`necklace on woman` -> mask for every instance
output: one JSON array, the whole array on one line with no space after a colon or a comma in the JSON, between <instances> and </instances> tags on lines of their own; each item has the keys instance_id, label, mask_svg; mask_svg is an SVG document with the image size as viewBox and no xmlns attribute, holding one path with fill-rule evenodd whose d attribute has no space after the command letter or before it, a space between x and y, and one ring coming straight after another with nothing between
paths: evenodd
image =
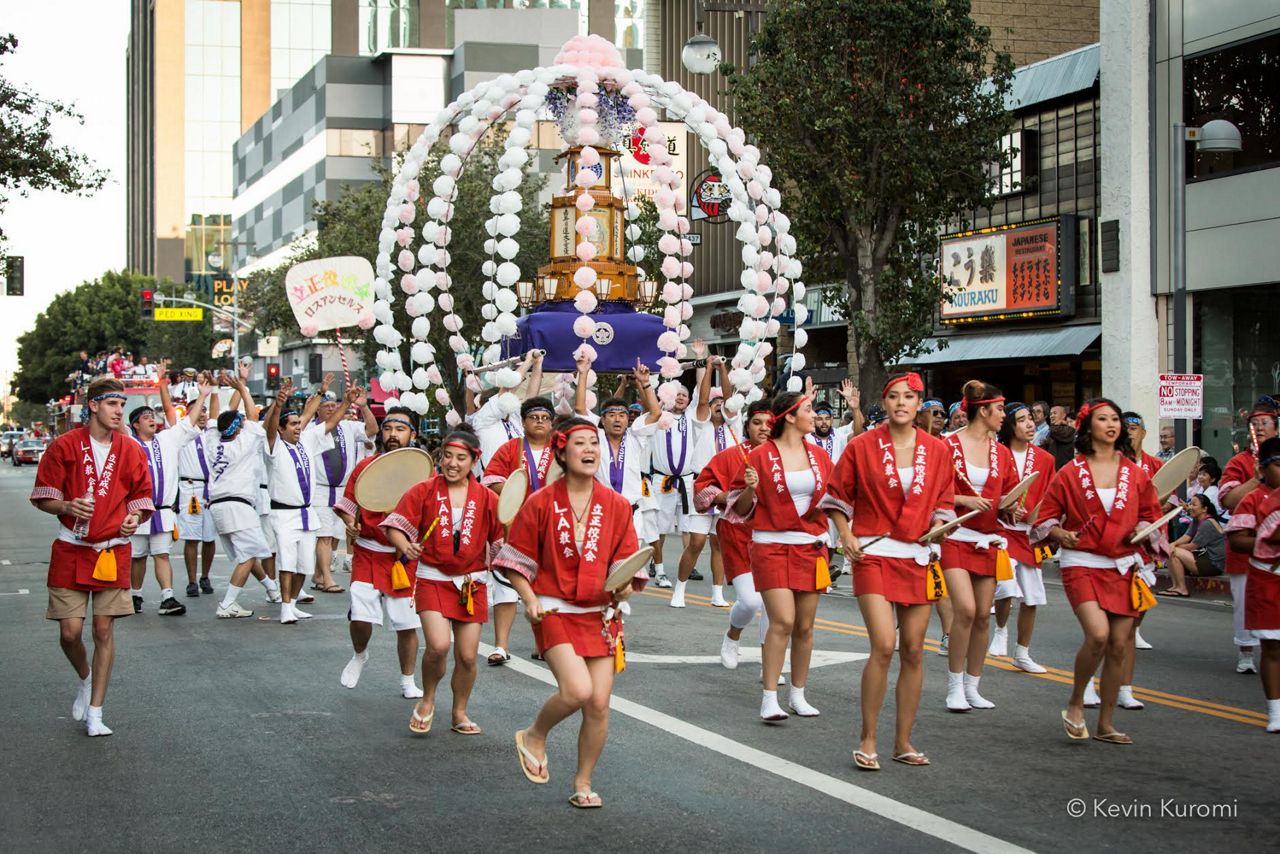
<instances>
[{"instance_id":1,"label":"necklace on woman","mask_svg":"<svg viewBox=\"0 0 1280 854\"><path fill-rule=\"evenodd\" d=\"M591 496L590 492L581 512L575 507L572 498L570 500L570 507L574 517L574 527L575 539L581 539L585 535L586 523L585 517L591 504Z\"/></svg>"}]
</instances>

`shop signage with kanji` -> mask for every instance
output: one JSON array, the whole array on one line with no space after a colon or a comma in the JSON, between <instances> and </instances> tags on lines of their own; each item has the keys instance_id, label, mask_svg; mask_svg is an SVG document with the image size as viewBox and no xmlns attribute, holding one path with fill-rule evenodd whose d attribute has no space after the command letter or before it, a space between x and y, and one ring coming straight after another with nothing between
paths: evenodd
<instances>
[{"instance_id":1,"label":"shop signage with kanji","mask_svg":"<svg viewBox=\"0 0 1280 854\"><path fill-rule=\"evenodd\" d=\"M1077 283L1077 229L1075 216L1063 216L1010 226L994 227L947 236L941 241L940 271L947 291L940 308L941 322L951 324L1074 315L1074 291Z\"/></svg>"}]
</instances>

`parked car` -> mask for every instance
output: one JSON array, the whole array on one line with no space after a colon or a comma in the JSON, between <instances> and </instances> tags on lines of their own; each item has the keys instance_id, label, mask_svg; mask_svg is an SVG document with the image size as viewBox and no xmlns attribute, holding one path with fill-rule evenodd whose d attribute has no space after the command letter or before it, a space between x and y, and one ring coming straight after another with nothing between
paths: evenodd
<instances>
[{"instance_id":1,"label":"parked car","mask_svg":"<svg viewBox=\"0 0 1280 854\"><path fill-rule=\"evenodd\" d=\"M18 442L13 448L11 456L14 466L19 466L25 463L38 464L46 448L45 443L38 439L25 439Z\"/></svg>"},{"instance_id":2,"label":"parked car","mask_svg":"<svg viewBox=\"0 0 1280 854\"><path fill-rule=\"evenodd\" d=\"M25 431L5 431L0 436L0 457L10 457L15 443L23 439L25 435Z\"/></svg>"}]
</instances>

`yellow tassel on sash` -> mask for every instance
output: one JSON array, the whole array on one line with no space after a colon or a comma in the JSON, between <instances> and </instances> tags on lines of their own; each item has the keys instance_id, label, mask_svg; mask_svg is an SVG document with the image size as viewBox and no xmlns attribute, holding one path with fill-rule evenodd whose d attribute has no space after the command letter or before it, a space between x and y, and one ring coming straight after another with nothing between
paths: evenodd
<instances>
[{"instance_id":1,"label":"yellow tassel on sash","mask_svg":"<svg viewBox=\"0 0 1280 854\"><path fill-rule=\"evenodd\" d=\"M614 647L614 665L615 673L619 673L624 671L626 666L625 659L625 645L623 636L620 632L615 640Z\"/></svg>"},{"instance_id":2,"label":"yellow tassel on sash","mask_svg":"<svg viewBox=\"0 0 1280 854\"><path fill-rule=\"evenodd\" d=\"M188 513L190 515L199 515L201 510L199 501L196 496L192 496L189 502Z\"/></svg>"},{"instance_id":3,"label":"yellow tassel on sash","mask_svg":"<svg viewBox=\"0 0 1280 854\"><path fill-rule=\"evenodd\" d=\"M641 482L641 486L642 496L647 498L651 496L650 490L650 486L648 478L642 478Z\"/></svg>"},{"instance_id":4,"label":"yellow tassel on sash","mask_svg":"<svg viewBox=\"0 0 1280 854\"><path fill-rule=\"evenodd\" d=\"M1133 571L1131 581L1131 604L1134 609L1142 613L1157 605L1157 601L1148 585L1138 572Z\"/></svg>"},{"instance_id":5,"label":"yellow tassel on sash","mask_svg":"<svg viewBox=\"0 0 1280 854\"><path fill-rule=\"evenodd\" d=\"M176 542L179 540L179 533L178 529L175 524L175 527L172 532L173 541Z\"/></svg>"},{"instance_id":6,"label":"yellow tassel on sash","mask_svg":"<svg viewBox=\"0 0 1280 854\"><path fill-rule=\"evenodd\" d=\"M99 552L94 568L92 576L95 581L113 583L117 581L117 564L114 549L108 548Z\"/></svg>"},{"instance_id":7,"label":"yellow tassel on sash","mask_svg":"<svg viewBox=\"0 0 1280 854\"><path fill-rule=\"evenodd\" d=\"M1038 565L1052 558L1053 554L1051 548L1047 546L1043 546L1041 547L1036 547L1034 551L1035 558Z\"/></svg>"},{"instance_id":8,"label":"yellow tassel on sash","mask_svg":"<svg viewBox=\"0 0 1280 854\"><path fill-rule=\"evenodd\" d=\"M816 565L816 590L823 591L827 589L831 584L831 580L827 558L819 555Z\"/></svg>"},{"instance_id":9,"label":"yellow tassel on sash","mask_svg":"<svg viewBox=\"0 0 1280 854\"><path fill-rule=\"evenodd\" d=\"M997 550L995 572L997 582L1013 580L1014 576L1012 562L1007 550L1002 548Z\"/></svg>"},{"instance_id":10,"label":"yellow tassel on sash","mask_svg":"<svg viewBox=\"0 0 1280 854\"><path fill-rule=\"evenodd\" d=\"M935 560L929 564L926 576L926 600L933 602L948 597L948 593L945 580L940 562Z\"/></svg>"},{"instance_id":11,"label":"yellow tassel on sash","mask_svg":"<svg viewBox=\"0 0 1280 854\"><path fill-rule=\"evenodd\" d=\"M475 611L474 594L475 582L469 579L464 581L460 591L459 602L465 609L468 615L474 615Z\"/></svg>"},{"instance_id":12,"label":"yellow tassel on sash","mask_svg":"<svg viewBox=\"0 0 1280 854\"><path fill-rule=\"evenodd\" d=\"M411 586L410 581L404 566L400 560L396 560L391 567L391 580L393 590L398 591L407 589Z\"/></svg>"}]
</instances>

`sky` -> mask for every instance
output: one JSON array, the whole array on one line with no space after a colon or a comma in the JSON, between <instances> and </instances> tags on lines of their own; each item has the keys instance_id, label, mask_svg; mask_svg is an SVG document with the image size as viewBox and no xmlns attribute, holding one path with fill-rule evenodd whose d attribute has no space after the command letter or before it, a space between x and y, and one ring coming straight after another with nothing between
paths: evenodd
<instances>
[{"instance_id":1,"label":"sky","mask_svg":"<svg viewBox=\"0 0 1280 854\"><path fill-rule=\"evenodd\" d=\"M0 32L13 33L19 41L16 53L5 56L0 75L47 98L72 102L85 119L83 126L66 120L55 127L55 142L75 147L111 173L106 186L93 197L66 196L48 191L10 199L0 219L8 240L8 254L25 256L25 297L0 297L0 383L6 385L17 367L17 337L31 328L36 317L58 293L110 270L123 268L126 261L126 90L125 61L129 27L129 0L65 0L56 4L26 0L0 0ZM78 349L77 342L67 342L68 349Z\"/></svg>"}]
</instances>

